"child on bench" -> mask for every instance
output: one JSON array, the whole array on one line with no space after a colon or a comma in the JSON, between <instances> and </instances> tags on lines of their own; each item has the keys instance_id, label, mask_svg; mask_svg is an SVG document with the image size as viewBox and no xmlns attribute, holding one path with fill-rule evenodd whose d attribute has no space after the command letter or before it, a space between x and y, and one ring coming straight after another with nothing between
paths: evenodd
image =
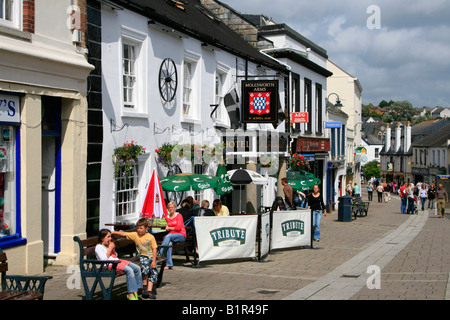
<instances>
[{"instance_id":1,"label":"child on bench","mask_svg":"<svg viewBox=\"0 0 450 320\"><path fill-rule=\"evenodd\" d=\"M147 232L148 222L146 218L140 218L136 224L136 232L111 231L115 234L126 237L126 239L134 241L138 252L142 268L143 290L142 297L145 298L156 299L156 296L152 293L153 285L156 285L158 277L158 272L156 267L157 249L157 244L154 236Z\"/></svg>"}]
</instances>

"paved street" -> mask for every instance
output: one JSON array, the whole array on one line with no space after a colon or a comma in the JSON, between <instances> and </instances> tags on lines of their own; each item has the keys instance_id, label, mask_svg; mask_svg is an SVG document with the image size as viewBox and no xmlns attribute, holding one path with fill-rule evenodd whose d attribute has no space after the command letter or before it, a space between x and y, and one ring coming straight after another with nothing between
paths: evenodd
<instances>
[{"instance_id":1,"label":"paved street","mask_svg":"<svg viewBox=\"0 0 450 320\"><path fill-rule=\"evenodd\" d=\"M315 249L290 249L278 250L268 255L263 262L249 260L218 262L202 262L198 268L193 268L184 262L183 256L175 256L175 266L173 270L167 270L164 275L163 285L158 290L157 300L267 300L316 299L361 300L384 299L450 299L450 248L445 245L450 239L450 222L448 218L438 219L431 210L419 211L419 215L400 215L400 199L394 195L388 203L371 202L368 217L359 217L351 222L337 222L337 209L322 220L320 243L315 242ZM46 286L45 300L79 300L84 298L84 290L80 289L68 289L66 267L51 266L46 268L46 273L55 276ZM125 299L125 277L120 277L116 282L115 299ZM367 284L376 285L376 270L367 274L367 268L373 265L379 267L379 289L369 289Z\"/></svg>"}]
</instances>

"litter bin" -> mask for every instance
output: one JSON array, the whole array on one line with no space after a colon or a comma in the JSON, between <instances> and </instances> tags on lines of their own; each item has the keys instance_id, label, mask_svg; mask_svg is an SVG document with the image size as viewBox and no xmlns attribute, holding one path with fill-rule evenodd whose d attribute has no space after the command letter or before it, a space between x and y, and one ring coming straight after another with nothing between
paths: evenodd
<instances>
[{"instance_id":1,"label":"litter bin","mask_svg":"<svg viewBox=\"0 0 450 320\"><path fill-rule=\"evenodd\" d=\"M338 221L349 222L353 221L352 220L352 197L348 196L342 196L338 198L339 203L338 206Z\"/></svg>"}]
</instances>

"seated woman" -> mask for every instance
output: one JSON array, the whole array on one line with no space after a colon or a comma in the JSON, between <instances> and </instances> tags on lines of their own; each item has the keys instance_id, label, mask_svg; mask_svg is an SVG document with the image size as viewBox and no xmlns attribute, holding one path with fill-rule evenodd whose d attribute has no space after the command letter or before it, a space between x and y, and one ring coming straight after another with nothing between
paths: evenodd
<instances>
[{"instance_id":1,"label":"seated woman","mask_svg":"<svg viewBox=\"0 0 450 320\"><path fill-rule=\"evenodd\" d=\"M167 224L166 231L170 231L164 238L161 244L163 246L171 245L177 242L185 242L186 238L186 231L182 215L176 211L176 206L175 202L169 202L168 207L167 206L169 213L166 217ZM165 269L173 269L172 250L172 246L167 251L167 263Z\"/></svg>"},{"instance_id":2,"label":"seated woman","mask_svg":"<svg viewBox=\"0 0 450 320\"><path fill-rule=\"evenodd\" d=\"M143 284L141 271L140 267L133 263L122 259L118 259L115 249L115 244L111 240L111 233L108 229L103 229L99 231L98 238L98 243L95 249L95 253L98 260L119 260L120 262L117 266L117 271L122 271L126 273L126 278L128 295L127 296L128 300L138 300L138 289L143 289Z\"/></svg>"},{"instance_id":3,"label":"seated woman","mask_svg":"<svg viewBox=\"0 0 450 320\"><path fill-rule=\"evenodd\" d=\"M191 210L189 206L189 202L187 200L183 200L181 204L181 208L177 209L176 212L181 214L183 218L183 221L187 221L193 214L194 213L193 210Z\"/></svg>"}]
</instances>

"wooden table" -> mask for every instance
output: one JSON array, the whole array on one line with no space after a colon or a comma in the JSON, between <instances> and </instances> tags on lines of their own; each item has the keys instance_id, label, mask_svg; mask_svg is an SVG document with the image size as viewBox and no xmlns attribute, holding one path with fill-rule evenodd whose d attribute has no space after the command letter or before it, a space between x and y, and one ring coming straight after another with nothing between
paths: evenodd
<instances>
[{"instance_id":1,"label":"wooden table","mask_svg":"<svg viewBox=\"0 0 450 320\"><path fill-rule=\"evenodd\" d=\"M4 292L0 292L0 300L39 300L43 298L43 294L39 292L34 292L20 291L14 292L6 291L2 291Z\"/></svg>"}]
</instances>

